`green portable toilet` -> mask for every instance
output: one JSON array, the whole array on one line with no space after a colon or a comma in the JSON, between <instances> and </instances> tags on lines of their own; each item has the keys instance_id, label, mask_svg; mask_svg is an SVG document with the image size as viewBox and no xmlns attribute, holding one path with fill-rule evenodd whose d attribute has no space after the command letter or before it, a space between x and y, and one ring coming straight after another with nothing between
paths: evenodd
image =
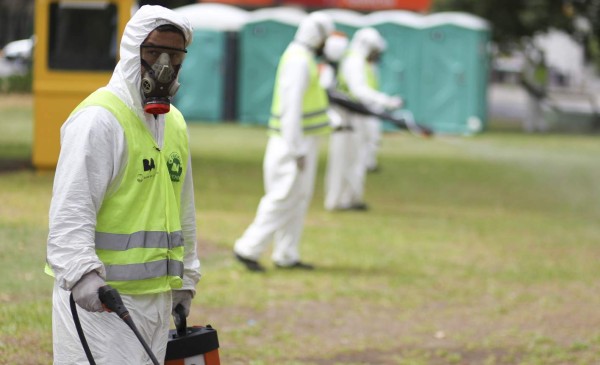
<instances>
[{"instance_id":1,"label":"green portable toilet","mask_svg":"<svg viewBox=\"0 0 600 365\"><path fill-rule=\"evenodd\" d=\"M400 95L404 101L403 109L407 109L417 117L421 112L420 93L421 47L421 29L424 24L424 16L416 13L400 10L391 10L371 13L366 18L366 24L378 30L387 43L387 48L382 56L379 67L380 90L389 95Z\"/></svg>"},{"instance_id":2,"label":"green portable toilet","mask_svg":"<svg viewBox=\"0 0 600 365\"><path fill-rule=\"evenodd\" d=\"M325 9L320 11L329 15L334 20L335 24L336 30L345 33L350 40L355 32L362 27L365 26L365 16L361 13L352 10L344 9Z\"/></svg>"},{"instance_id":3,"label":"green portable toilet","mask_svg":"<svg viewBox=\"0 0 600 365\"><path fill-rule=\"evenodd\" d=\"M202 3L189 5L173 9L188 18L194 30L192 43L188 48L188 52L179 75L181 86L174 99L174 103L188 121L205 121L216 122L236 119L235 108L237 69L237 35L239 30L247 21L249 16L247 11L225 4Z\"/></svg>"},{"instance_id":4,"label":"green portable toilet","mask_svg":"<svg viewBox=\"0 0 600 365\"><path fill-rule=\"evenodd\" d=\"M470 134L482 131L487 122L487 91L489 55L490 26L484 19L465 13L448 12L427 15L421 41L421 62L419 101L420 105L415 114L416 120L431 126L439 133L458 134Z\"/></svg>"},{"instance_id":5,"label":"green portable toilet","mask_svg":"<svg viewBox=\"0 0 600 365\"><path fill-rule=\"evenodd\" d=\"M307 13L297 8L280 7L260 9L250 12L248 22L240 29L239 40L238 118L241 123L266 125L269 120L275 76L279 60L285 49L293 39L298 25Z\"/></svg>"}]
</instances>

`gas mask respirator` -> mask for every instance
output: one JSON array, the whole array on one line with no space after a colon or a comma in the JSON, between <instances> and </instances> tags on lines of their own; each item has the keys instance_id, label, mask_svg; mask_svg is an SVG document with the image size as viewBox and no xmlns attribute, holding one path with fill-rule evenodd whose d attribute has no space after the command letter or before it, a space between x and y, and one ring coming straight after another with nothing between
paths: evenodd
<instances>
[{"instance_id":1,"label":"gas mask respirator","mask_svg":"<svg viewBox=\"0 0 600 365\"><path fill-rule=\"evenodd\" d=\"M164 48L142 46L143 48L141 61L146 71L142 74L141 87L144 111L151 114L164 114L169 112L171 99L176 93L180 86L177 76L186 51L184 50L171 50ZM151 63L148 61L155 61Z\"/></svg>"}]
</instances>

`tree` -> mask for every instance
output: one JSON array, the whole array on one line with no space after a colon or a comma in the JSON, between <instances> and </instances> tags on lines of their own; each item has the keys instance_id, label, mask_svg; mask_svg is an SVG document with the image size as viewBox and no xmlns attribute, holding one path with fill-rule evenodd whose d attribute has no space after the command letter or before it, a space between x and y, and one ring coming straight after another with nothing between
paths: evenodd
<instances>
[{"instance_id":1,"label":"tree","mask_svg":"<svg viewBox=\"0 0 600 365\"><path fill-rule=\"evenodd\" d=\"M493 29L492 40L502 48L520 42L523 37L531 37L537 32L542 32L552 27L573 33L573 25L572 16L568 12L570 2L562 0L446 0L436 0L432 10L436 12L443 11L463 11L477 15L489 21Z\"/></svg>"},{"instance_id":2,"label":"tree","mask_svg":"<svg viewBox=\"0 0 600 365\"><path fill-rule=\"evenodd\" d=\"M596 68L600 71L600 0L569 0L569 11L574 19L574 36L584 45L586 58L596 64Z\"/></svg>"},{"instance_id":3,"label":"tree","mask_svg":"<svg viewBox=\"0 0 600 365\"><path fill-rule=\"evenodd\" d=\"M33 34L33 20L34 0L28 0L18 1L10 0L0 0L0 49L7 43L14 40L28 38Z\"/></svg>"}]
</instances>

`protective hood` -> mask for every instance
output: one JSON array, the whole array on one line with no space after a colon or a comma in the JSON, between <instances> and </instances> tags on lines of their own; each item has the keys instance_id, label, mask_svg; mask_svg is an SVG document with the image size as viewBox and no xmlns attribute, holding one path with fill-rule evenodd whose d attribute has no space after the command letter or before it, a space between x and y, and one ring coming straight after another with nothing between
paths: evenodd
<instances>
[{"instance_id":1,"label":"protective hood","mask_svg":"<svg viewBox=\"0 0 600 365\"><path fill-rule=\"evenodd\" d=\"M348 37L343 33L335 32L330 36L328 37L325 43L324 54L328 61L336 63L340 61L347 49L349 42Z\"/></svg>"},{"instance_id":2,"label":"protective hood","mask_svg":"<svg viewBox=\"0 0 600 365\"><path fill-rule=\"evenodd\" d=\"M295 34L294 40L314 50L323 44L328 36L335 30L335 27L333 19L325 13L321 12L313 12L302 20Z\"/></svg>"},{"instance_id":3,"label":"protective hood","mask_svg":"<svg viewBox=\"0 0 600 365\"><path fill-rule=\"evenodd\" d=\"M171 24L181 29L185 37L185 45L187 48L192 41L192 34L193 30L188 19L182 15L164 7L158 6L145 5L140 8L132 17L127 24L124 31L120 46L120 58L109 84L109 88L115 91L122 100L143 120L143 115L142 98L140 89L141 79L141 71L140 46L150 33L158 27L167 24Z\"/></svg>"},{"instance_id":4,"label":"protective hood","mask_svg":"<svg viewBox=\"0 0 600 365\"><path fill-rule=\"evenodd\" d=\"M373 51L383 52L387 46L385 41L380 34L375 28L367 27L359 30L355 33L350 44L350 48L354 51L359 53L362 55L367 56Z\"/></svg>"}]
</instances>

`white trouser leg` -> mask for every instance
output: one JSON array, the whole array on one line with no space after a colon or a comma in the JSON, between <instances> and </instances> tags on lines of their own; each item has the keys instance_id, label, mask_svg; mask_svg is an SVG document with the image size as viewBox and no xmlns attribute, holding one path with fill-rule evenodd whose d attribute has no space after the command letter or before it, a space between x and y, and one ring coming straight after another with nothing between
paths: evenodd
<instances>
[{"instance_id":1,"label":"white trouser leg","mask_svg":"<svg viewBox=\"0 0 600 365\"><path fill-rule=\"evenodd\" d=\"M328 162L326 174L325 189L325 209L330 210L348 208L352 202L352 172L353 162L356 157L356 149L354 145L354 132L349 130L345 130L332 133L330 140Z\"/></svg>"},{"instance_id":2,"label":"white trouser leg","mask_svg":"<svg viewBox=\"0 0 600 365\"><path fill-rule=\"evenodd\" d=\"M251 259L258 260L268 244L274 239L277 231L277 238L285 237L282 246L289 249L280 248L276 249L278 256L285 257L292 254L282 253L294 251L291 247L298 246L303 221L298 219L299 212L305 211L305 202L311 198L314 181L314 174L311 170L316 170L316 157L318 153L318 140L314 137L307 137L305 142L310 144L307 149L310 153L306 157L305 167L304 171L299 171L295 158L288 154L284 139L278 137L270 137L267 147L264 165L265 194L261 200L254 220L235 244L234 251L240 255Z\"/></svg>"},{"instance_id":3,"label":"white trouser leg","mask_svg":"<svg viewBox=\"0 0 600 365\"><path fill-rule=\"evenodd\" d=\"M363 203L367 169L368 149L368 144L369 140L368 133L368 117L357 115L353 117L353 124L355 128L354 141L356 157L353 162L352 171L352 190L352 204Z\"/></svg>"},{"instance_id":4,"label":"white trouser leg","mask_svg":"<svg viewBox=\"0 0 600 365\"><path fill-rule=\"evenodd\" d=\"M279 229L275 233L274 239L275 243L272 258L273 262L284 266L292 264L300 260L299 246L304 226L305 217L312 198L318 162L318 138L312 137L307 139L310 144L306 157L304 170L299 175L299 191L294 193L298 196L294 199L296 202L293 211L290 215L290 220Z\"/></svg>"},{"instance_id":5,"label":"white trouser leg","mask_svg":"<svg viewBox=\"0 0 600 365\"><path fill-rule=\"evenodd\" d=\"M546 130L546 124L544 119L543 112L540 101L536 98L532 96L528 95L527 106L527 114L524 121L524 130L527 132L535 132L537 128L537 130L544 131Z\"/></svg>"},{"instance_id":6,"label":"white trouser leg","mask_svg":"<svg viewBox=\"0 0 600 365\"><path fill-rule=\"evenodd\" d=\"M366 140L367 150L366 162L367 170L375 169L378 165L378 161L377 157L380 146L381 140L381 129L380 122L377 118L369 117L366 122L367 142Z\"/></svg>"},{"instance_id":7,"label":"white trouser leg","mask_svg":"<svg viewBox=\"0 0 600 365\"><path fill-rule=\"evenodd\" d=\"M133 332L114 312L91 313L77 307L79 317L86 339L96 363L100 365L133 364L152 365L150 358ZM124 303L140 333L160 362L164 361L168 336L171 307L171 292L157 294L133 296L121 295ZM89 364L75 327L71 313L69 300L70 292L63 290L55 284L53 292L53 343L54 365Z\"/></svg>"}]
</instances>

